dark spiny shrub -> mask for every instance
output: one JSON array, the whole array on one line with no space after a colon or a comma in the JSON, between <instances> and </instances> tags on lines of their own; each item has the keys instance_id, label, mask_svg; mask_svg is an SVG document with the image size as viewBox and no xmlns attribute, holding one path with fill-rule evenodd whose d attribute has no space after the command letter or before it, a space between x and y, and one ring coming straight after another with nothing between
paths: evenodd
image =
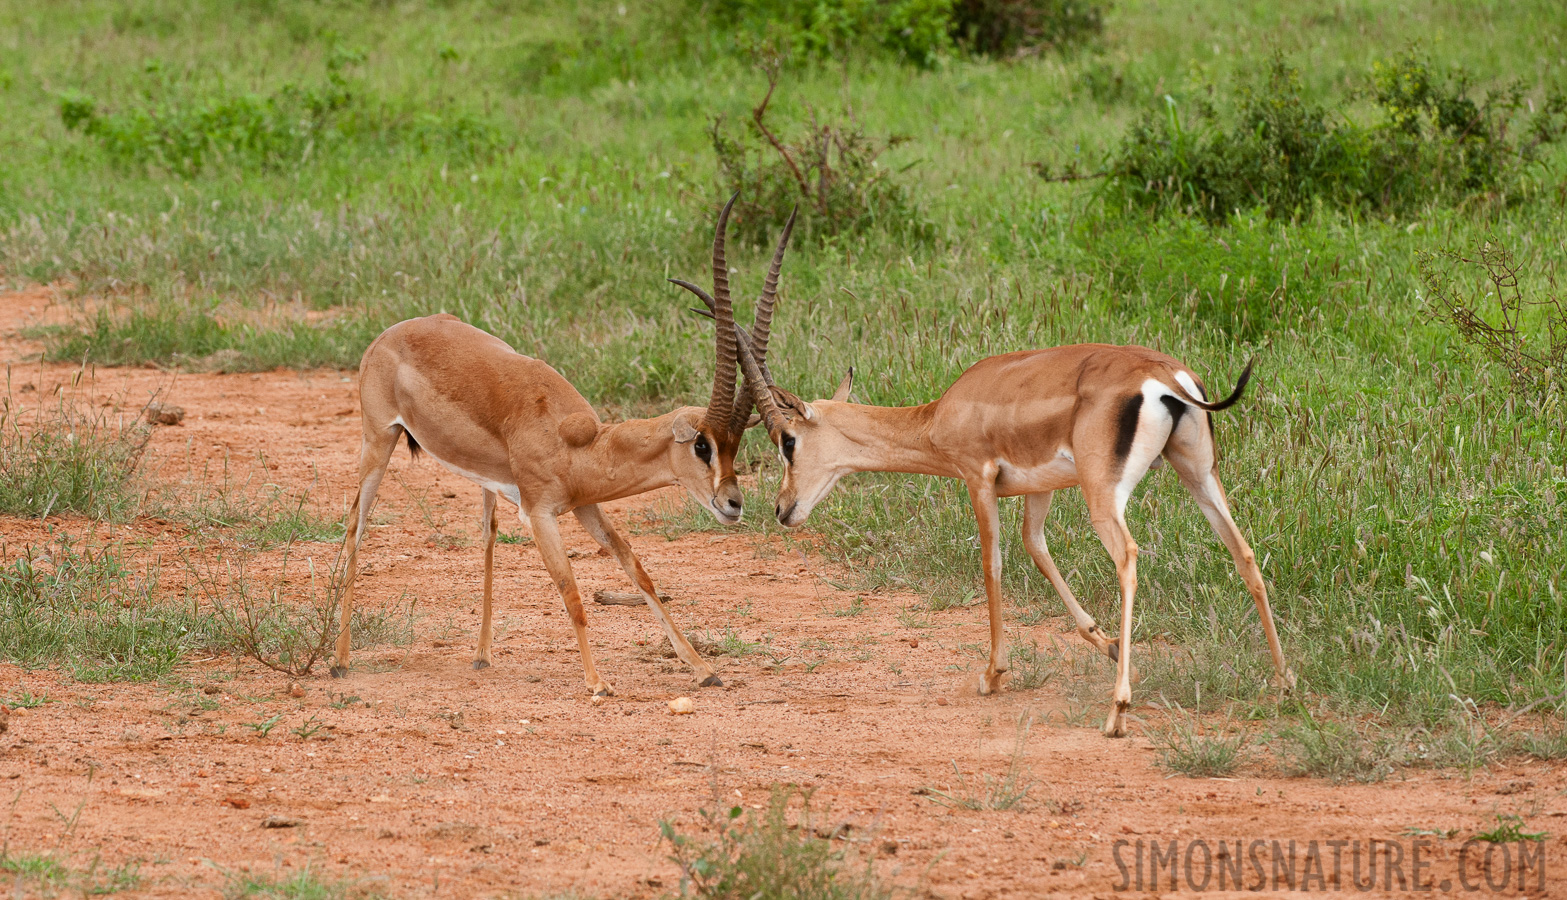
<instances>
[{"instance_id":1,"label":"dark spiny shrub","mask_svg":"<svg viewBox=\"0 0 1567 900\"><path fill-rule=\"evenodd\" d=\"M868 136L849 110L843 122L826 121L810 109L808 122L793 135L778 130L765 118L777 83L777 65L763 66L769 81L767 93L738 134L733 134L722 119L715 119L709 130L718 163L720 181L728 192L740 192L733 226L738 236L762 244L798 205L801 236L820 239L879 227L922 239L929 236L930 226L923 220L909 192L898 180L899 171L879 164L879 156L906 139L896 136L880 139Z\"/></svg>"}]
</instances>

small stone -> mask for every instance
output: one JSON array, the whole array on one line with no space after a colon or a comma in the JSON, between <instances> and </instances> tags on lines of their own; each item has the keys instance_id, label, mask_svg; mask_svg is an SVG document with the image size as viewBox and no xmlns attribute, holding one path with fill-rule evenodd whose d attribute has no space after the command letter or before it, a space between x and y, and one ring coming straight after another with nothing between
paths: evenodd
<instances>
[{"instance_id":1,"label":"small stone","mask_svg":"<svg viewBox=\"0 0 1567 900\"><path fill-rule=\"evenodd\" d=\"M27 707L19 706L11 709L9 714L19 716L25 716L30 715L29 709Z\"/></svg>"},{"instance_id":2,"label":"small stone","mask_svg":"<svg viewBox=\"0 0 1567 900\"><path fill-rule=\"evenodd\" d=\"M156 425L172 426L181 424L185 415L184 409L176 405L159 403L154 402L148 405L146 409L146 419L149 424Z\"/></svg>"},{"instance_id":3,"label":"small stone","mask_svg":"<svg viewBox=\"0 0 1567 900\"><path fill-rule=\"evenodd\" d=\"M675 715L689 715L694 713L694 702L688 697L679 697L669 701L668 706L671 713Z\"/></svg>"},{"instance_id":4,"label":"small stone","mask_svg":"<svg viewBox=\"0 0 1567 900\"><path fill-rule=\"evenodd\" d=\"M937 705L942 706L948 705L948 700L944 697L938 697L935 701Z\"/></svg>"},{"instance_id":5,"label":"small stone","mask_svg":"<svg viewBox=\"0 0 1567 900\"><path fill-rule=\"evenodd\" d=\"M221 688L215 685L208 685L203 688L203 693L210 696L220 693Z\"/></svg>"},{"instance_id":6,"label":"small stone","mask_svg":"<svg viewBox=\"0 0 1567 900\"><path fill-rule=\"evenodd\" d=\"M909 639L909 646L912 648L916 648L920 645L918 639Z\"/></svg>"},{"instance_id":7,"label":"small stone","mask_svg":"<svg viewBox=\"0 0 1567 900\"><path fill-rule=\"evenodd\" d=\"M220 804L241 810L248 809L251 805L251 801L247 798L238 795L225 797Z\"/></svg>"},{"instance_id":8,"label":"small stone","mask_svg":"<svg viewBox=\"0 0 1567 900\"><path fill-rule=\"evenodd\" d=\"M276 815L272 815L265 818L262 822L262 827L267 829L290 828L297 827L302 824L300 820Z\"/></svg>"},{"instance_id":9,"label":"small stone","mask_svg":"<svg viewBox=\"0 0 1567 900\"><path fill-rule=\"evenodd\" d=\"M304 688L298 681L290 683L288 691L289 695L294 698L303 698L306 692Z\"/></svg>"}]
</instances>

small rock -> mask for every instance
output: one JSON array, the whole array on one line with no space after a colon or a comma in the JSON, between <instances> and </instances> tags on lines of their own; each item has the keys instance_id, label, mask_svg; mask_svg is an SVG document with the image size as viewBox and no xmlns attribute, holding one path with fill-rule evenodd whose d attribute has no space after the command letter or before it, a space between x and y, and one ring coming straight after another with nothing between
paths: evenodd
<instances>
[{"instance_id":1,"label":"small rock","mask_svg":"<svg viewBox=\"0 0 1567 900\"><path fill-rule=\"evenodd\" d=\"M948 700L944 697L938 697L935 701L937 705L942 706L948 705Z\"/></svg>"},{"instance_id":2,"label":"small rock","mask_svg":"<svg viewBox=\"0 0 1567 900\"><path fill-rule=\"evenodd\" d=\"M290 683L288 691L289 695L294 698L303 698L306 692L302 685L296 681Z\"/></svg>"},{"instance_id":3,"label":"small rock","mask_svg":"<svg viewBox=\"0 0 1567 900\"><path fill-rule=\"evenodd\" d=\"M272 815L265 818L262 822L262 827L267 829L290 828L297 827L303 823L299 820L276 815Z\"/></svg>"},{"instance_id":4,"label":"small rock","mask_svg":"<svg viewBox=\"0 0 1567 900\"><path fill-rule=\"evenodd\" d=\"M153 402L146 407L146 419L149 424L156 425L172 426L181 424L185 415L184 409L176 405Z\"/></svg>"},{"instance_id":5,"label":"small rock","mask_svg":"<svg viewBox=\"0 0 1567 900\"><path fill-rule=\"evenodd\" d=\"M688 697L679 697L669 701L668 706L671 713L675 715L689 715L694 713L694 702Z\"/></svg>"},{"instance_id":6,"label":"small rock","mask_svg":"<svg viewBox=\"0 0 1567 900\"><path fill-rule=\"evenodd\" d=\"M208 685L203 688L203 693L210 696L220 693L221 688L215 685Z\"/></svg>"},{"instance_id":7,"label":"small rock","mask_svg":"<svg viewBox=\"0 0 1567 900\"><path fill-rule=\"evenodd\" d=\"M916 648L920 645L918 639L910 639L909 644L910 648Z\"/></svg>"},{"instance_id":8,"label":"small rock","mask_svg":"<svg viewBox=\"0 0 1567 900\"><path fill-rule=\"evenodd\" d=\"M228 806L238 810L248 809L251 805L251 801L247 798L238 795L225 797L221 802L222 805Z\"/></svg>"}]
</instances>

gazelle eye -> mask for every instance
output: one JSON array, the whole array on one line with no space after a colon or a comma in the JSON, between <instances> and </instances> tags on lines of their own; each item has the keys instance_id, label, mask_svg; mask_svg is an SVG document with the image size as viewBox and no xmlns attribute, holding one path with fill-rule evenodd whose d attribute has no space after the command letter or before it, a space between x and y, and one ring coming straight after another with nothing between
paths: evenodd
<instances>
[{"instance_id":1,"label":"gazelle eye","mask_svg":"<svg viewBox=\"0 0 1567 900\"><path fill-rule=\"evenodd\" d=\"M694 446L694 450L697 456L706 464L711 464L711 447L705 436L699 436L696 440Z\"/></svg>"},{"instance_id":2,"label":"gazelle eye","mask_svg":"<svg viewBox=\"0 0 1567 900\"><path fill-rule=\"evenodd\" d=\"M795 448L795 438L791 435L785 435L781 443L781 449L785 458L786 462L792 463L793 452Z\"/></svg>"}]
</instances>

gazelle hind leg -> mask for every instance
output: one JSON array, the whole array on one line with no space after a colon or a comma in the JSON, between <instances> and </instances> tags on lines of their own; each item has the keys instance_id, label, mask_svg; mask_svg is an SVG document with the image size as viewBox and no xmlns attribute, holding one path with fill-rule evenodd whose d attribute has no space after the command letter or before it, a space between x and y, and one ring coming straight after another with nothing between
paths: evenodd
<instances>
[{"instance_id":1,"label":"gazelle hind leg","mask_svg":"<svg viewBox=\"0 0 1567 900\"><path fill-rule=\"evenodd\" d=\"M1212 466L1201 472L1192 472L1173 459L1172 464L1177 470L1183 482L1196 501L1215 532L1229 550L1236 566L1254 600L1262 625L1275 670L1274 685L1285 691L1293 690L1296 682L1295 675L1286 664L1272 614L1265 583L1253 551L1232 518L1222 485Z\"/></svg>"},{"instance_id":2,"label":"gazelle hind leg","mask_svg":"<svg viewBox=\"0 0 1567 900\"><path fill-rule=\"evenodd\" d=\"M596 504L576 508L574 513L587 532L603 547L614 555L628 576L641 593L658 623L670 641L678 657L696 672L701 686L722 686L722 682L710 664L703 659L674 624L668 612L658 598L653 584L629 544L613 529Z\"/></svg>"},{"instance_id":3,"label":"gazelle hind leg","mask_svg":"<svg viewBox=\"0 0 1567 900\"><path fill-rule=\"evenodd\" d=\"M334 660L329 672L335 679L347 676L351 643L351 623L353 590L358 570L357 557L379 487L401 431L393 428L389 434L367 433L362 439L358 492L350 508L345 535L347 554L340 607L340 628L336 643Z\"/></svg>"},{"instance_id":4,"label":"gazelle hind leg","mask_svg":"<svg viewBox=\"0 0 1567 900\"><path fill-rule=\"evenodd\" d=\"M1114 660L1118 657L1118 646L1107 638L1091 615L1081 607L1053 560L1044 537L1043 528L1052 504L1053 491L1026 495L1022 534L1024 545L1036 566L1052 584L1074 619L1078 634L1098 650Z\"/></svg>"},{"instance_id":5,"label":"gazelle hind leg","mask_svg":"<svg viewBox=\"0 0 1567 900\"><path fill-rule=\"evenodd\" d=\"M473 664L475 671L491 666L493 575L494 550L498 528L496 509L498 496L495 492L485 489L483 493L481 526L485 534L482 618L480 633Z\"/></svg>"},{"instance_id":6,"label":"gazelle hind leg","mask_svg":"<svg viewBox=\"0 0 1567 900\"><path fill-rule=\"evenodd\" d=\"M578 642L588 690L595 695L609 695L613 693L612 687L599 676L594 665L587 635L587 623L575 579L560 535L558 522L555 516L546 512L526 514L531 525L534 541L563 600Z\"/></svg>"},{"instance_id":7,"label":"gazelle hind leg","mask_svg":"<svg viewBox=\"0 0 1567 900\"><path fill-rule=\"evenodd\" d=\"M1091 491L1085 482L1084 491L1092 524L1115 565L1122 594L1121 627L1116 651L1117 671L1110 712L1103 730L1107 737L1120 737L1126 734L1125 716L1131 705L1131 640L1133 628L1134 602L1137 584L1137 546L1125 524L1124 513L1124 500L1119 500L1114 489L1108 486Z\"/></svg>"}]
</instances>

